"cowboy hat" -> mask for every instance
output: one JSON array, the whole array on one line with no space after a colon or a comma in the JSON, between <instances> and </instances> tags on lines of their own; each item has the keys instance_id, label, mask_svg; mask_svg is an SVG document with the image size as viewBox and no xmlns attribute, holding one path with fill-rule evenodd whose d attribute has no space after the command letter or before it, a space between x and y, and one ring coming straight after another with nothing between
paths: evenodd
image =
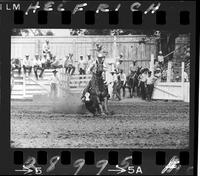
<instances>
[{"instance_id":1,"label":"cowboy hat","mask_svg":"<svg viewBox=\"0 0 200 176\"><path fill-rule=\"evenodd\" d=\"M144 73L145 72L150 70L147 68L142 68L141 71L141 73Z\"/></svg>"},{"instance_id":2,"label":"cowboy hat","mask_svg":"<svg viewBox=\"0 0 200 176\"><path fill-rule=\"evenodd\" d=\"M27 54L24 56L29 57L29 55Z\"/></svg>"},{"instance_id":3,"label":"cowboy hat","mask_svg":"<svg viewBox=\"0 0 200 176\"><path fill-rule=\"evenodd\" d=\"M158 71L162 70L160 68L156 68L157 72Z\"/></svg>"},{"instance_id":4,"label":"cowboy hat","mask_svg":"<svg viewBox=\"0 0 200 176\"><path fill-rule=\"evenodd\" d=\"M159 51L159 54L162 54L162 51Z\"/></svg>"},{"instance_id":5,"label":"cowboy hat","mask_svg":"<svg viewBox=\"0 0 200 176\"><path fill-rule=\"evenodd\" d=\"M97 57L99 58L103 58L104 57L100 52Z\"/></svg>"}]
</instances>

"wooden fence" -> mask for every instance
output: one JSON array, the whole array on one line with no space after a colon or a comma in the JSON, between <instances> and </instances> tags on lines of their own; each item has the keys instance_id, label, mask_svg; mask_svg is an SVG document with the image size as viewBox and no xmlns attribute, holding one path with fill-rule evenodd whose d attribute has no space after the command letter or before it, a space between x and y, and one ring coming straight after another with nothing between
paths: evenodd
<instances>
[{"instance_id":1,"label":"wooden fence","mask_svg":"<svg viewBox=\"0 0 200 176\"><path fill-rule=\"evenodd\" d=\"M43 73L44 78L39 80L35 80L35 77L33 73L29 76L27 77L23 74L20 76L16 73L14 77L14 83L13 88L11 92L11 99L32 99L34 95L40 95L38 96L45 95L49 95L50 89L50 80L53 76L52 70L45 70L44 75Z\"/></svg>"},{"instance_id":2,"label":"wooden fence","mask_svg":"<svg viewBox=\"0 0 200 176\"><path fill-rule=\"evenodd\" d=\"M157 54L157 45L155 39L151 39L145 43L140 42L147 36L143 35L139 35L117 36L96 36L98 35L93 36L89 36L70 36L66 37L44 36L31 37L11 36L11 58L18 58L23 59L27 53L29 54L31 59L33 59L35 54L42 55L42 45L44 44L45 40L49 40L52 53L58 58L64 59L66 54L73 53L73 57L76 66L81 54L85 58L87 58L87 54L91 54L94 58L96 56L95 47L96 43L99 43L103 45L103 49L108 53L106 57L107 60L112 59L118 57L121 52L124 56L124 67L125 73L127 73L132 60L136 61L137 59L137 64L145 67L149 67L149 62L152 53L156 58Z\"/></svg>"},{"instance_id":3,"label":"wooden fence","mask_svg":"<svg viewBox=\"0 0 200 176\"><path fill-rule=\"evenodd\" d=\"M48 95L50 90L50 80L53 75L51 70L46 70L44 74L45 78L39 81L35 81L33 77L28 77L26 78L25 76L15 77L15 84L11 94L11 99L33 99L33 96L36 95ZM164 100L176 100L188 102L190 101L190 83L188 82L159 82L155 84L155 86L153 95L152 99ZM81 94L84 88L85 88L91 77L91 75L77 75L69 76L65 74L64 74L63 70L59 70L60 83L59 90L59 96L63 97L63 96L67 95L66 93L68 92Z\"/></svg>"}]
</instances>

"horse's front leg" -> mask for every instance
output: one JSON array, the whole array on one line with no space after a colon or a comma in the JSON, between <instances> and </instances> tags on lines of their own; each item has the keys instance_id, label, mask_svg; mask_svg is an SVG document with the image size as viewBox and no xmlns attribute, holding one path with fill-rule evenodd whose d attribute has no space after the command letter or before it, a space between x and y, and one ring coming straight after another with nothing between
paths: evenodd
<instances>
[{"instance_id":1,"label":"horse's front leg","mask_svg":"<svg viewBox=\"0 0 200 176\"><path fill-rule=\"evenodd\" d=\"M103 107L100 101L99 97L97 97L98 104L100 111L100 112L103 116L105 114L103 110Z\"/></svg>"},{"instance_id":2,"label":"horse's front leg","mask_svg":"<svg viewBox=\"0 0 200 176\"><path fill-rule=\"evenodd\" d=\"M128 87L129 91L129 95L131 99L132 97L132 88L130 87Z\"/></svg>"}]
</instances>

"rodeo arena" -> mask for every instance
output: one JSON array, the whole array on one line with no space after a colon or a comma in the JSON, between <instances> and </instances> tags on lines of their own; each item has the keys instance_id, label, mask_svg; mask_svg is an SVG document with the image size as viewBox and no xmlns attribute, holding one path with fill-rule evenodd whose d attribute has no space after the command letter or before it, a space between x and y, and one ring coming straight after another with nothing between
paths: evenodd
<instances>
[{"instance_id":1,"label":"rodeo arena","mask_svg":"<svg viewBox=\"0 0 200 176\"><path fill-rule=\"evenodd\" d=\"M162 52L159 35L96 35L66 36L62 37L58 36L11 36L11 43L11 147L24 148L169 148L173 149L189 147L189 112L190 90L190 39L189 34L181 34L176 37L174 47L167 53Z\"/></svg>"}]
</instances>

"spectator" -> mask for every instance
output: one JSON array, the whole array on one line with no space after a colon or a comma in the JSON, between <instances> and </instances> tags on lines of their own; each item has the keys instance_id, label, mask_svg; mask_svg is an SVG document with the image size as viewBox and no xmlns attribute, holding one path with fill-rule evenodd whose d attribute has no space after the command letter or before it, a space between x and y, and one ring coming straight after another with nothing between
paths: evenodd
<instances>
[{"instance_id":1,"label":"spectator","mask_svg":"<svg viewBox=\"0 0 200 176\"><path fill-rule=\"evenodd\" d=\"M125 93L126 79L126 75L121 68L120 72L119 76L120 76L121 83L121 87L123 91L123 97L125 97Z\"/></svg>"},{"instance_id":2,"label":"spectator","mask_svg":"<svg viewBox=\"0 0 200 176\"><path fill-rule=\"evenodd\" d=\"M58 88L59 80L57 76L57 70L53 70L52 73L53 71L53 77L50 81L50 96L52 99L57 98L58 94Z\"/></svg>"},{"instance_id":3,"label":"spectator","mask_svg":"<svg viewBox=\"0 0 200 176\"><path fill-rule=\"evenodd\" d=\"M32 64L29 58L29 55L26 55L26 57L23 61L23 67L25 76L26 74L27 69L28 71L28 75L30 76L32 69Z\"/></svg>"},{"instance_id":4,"label":"spectator","mask_svg":"<svg viewBox=\"0 0 200 176\"><path fill-rule=\"evenodd\" d=\"M78 68L80 76L81 75L85 75L85 70L86 64L84 60L83 61L83 57L81 54L80 59L78 63Z\"/></svg>"},{"instance_id":5,"label":"spectator","mask_svg":"<svg viewBox=\"0 0 200 176\"><path fill-rule=\"evenodd\" d=\"M43 54L43 56L41 60L42 68L45 69L46 68L47 56L46 54Z\"/></svg>"},{"instance_id":6,"label":"spectator","mask_svg":"<svg viewBox=\"0 0 200 176\"><path fill-rule=\"evenodd\" d=\"M51 52L50 47L49 40L46 40L44 44L43 45L43 54L45 54L51 58ZM48 58L48 57L47 56L47 58Z\"/></svg>"},{"instance_id":7,"label":"spectator","mask_svg":"<svg viewBox=\"0 0 200 176\"><path fill-rule=\"evenodd\" d=\"M35 55L35 60L33 66L34 71L36 79L38 80L38 70L40 70L41 71L39 75L39 76L41 79L44 71L44 68L42 67L42 63L39 57L39 55Z\"/></svg>"},{"instance_id":8,"label":"spectator","mask_svg":"<svg viewBox=\"0 0 200 176\"><path fill-rule=\"evenodd\" d=\"M184 71L183 75L184 81L184 82L188 82L189 81L187 72Z\"/></svg>"},{"instance_id":9,"label":"spectator","mask_svg":"<svg viewBox=\"0 0 200 176\"><path fill-rule=\"evenodd\" d=\"M108 88L108 92L110 96L111 99L113 96L113 88L115 80L114 73L114 71L110 71L112 72L107 72L106 76L106 80Z\"/></svg>"},{"instance_id":10,"label":"spectator","mask_svg":"<svg viewBox=\"0 0 200 176\"><path fill-rule=\"evenodd\" d=\"M90 54L87 55L88 57L86 68L86 73L89 74L91 73L90 69L92 66L94 62L94 61L91 56Z\"/></svg>"},{"instance_id":11,"label":"spectator","mask_svg":"<svg viewBox=\"0 0 200 176\"><path fill-rule=\"evenodd\" d=\"M158 58L158 63L160 67L163 67L164 60L164 56L162 55L162 51L159 51Z\"/></svg>"},{"instance_id":12,"label":"spectator","mask_svg":"<svg viewBox=\"0 0 200 176\"><path fill-rule=\"evenodd\" d=\"M120 102L121 98L121 85L122 87L120 76L119 74L117 77L116 86L115 84L116 88L116 93L115 91L116 94L116 96Z\"/></svg>"},{"instance_id":13,"label":"spectator","mask_svg":"<svg viewBox=\"0 0 200 176\"><path fill-rule=\"evenodd\" d=\"M157 68L154 73L155 77L159 80L159 83L161 81L161 77L162 73L161 75L161 69L159 68Z\"/></svg>"},{"instance_id":14,"label":"spectator","mask_svg":"<svg viewBox=\"0 0 200 176\"><path fill-rule=\"evenodd\" d=\"M62 64L62 59L55 58L57 57L55 55L53 58L53 62L51 63L51 67L55 69L58 68L62 68L63 67Z\"/></svg>"},{"instance_id":15,"label":"spectator","mask_svg":"<svg viewBox=\"0 0 200 176\"><path fill-rule=\"evenodd\" d=\"M21 73L21 62L19 58L14 58L16 59L12 59L11 62L11 71L13 71L17 69L18 70L18 74L20 77Z\"/></svg>"},{"instance_id":16,"label":"spectator","mask_svg":"<svg viewBox=\"0 0 200 176\"><path fill-rule=\"evenodd\" d=\"M147 77L148 75L147 74L148 70L146 68L141 71L142 73L140 76L140 80L141 94L143 100L146 100L146 87Z\"/></svg>"},{"instance_id":17,"label":"spectator","mask_svg":"<svg viewBox=\"0 0 200 176\"><path fill-rule=\"evenodd\" d=\"M11 91L12 91L15 83L14 82L14 75L13 71L11 71L11 75L10 84Z\"/></svg>"},{"instance_id":18,"label":"spectator","mask_svg":"<svg viewBox=\"0 0 200 176\"><path fill-rule=\"evenodd\" d=\"M156 59L154 62L154 71L159 68L160 69L159 63Z\"/></svg>"},{"instance_id":19,"label":"spectator","mask_svg":"<svg viewBox=\"0 0 200 176\"><path fill-rule=\"evenodd\" d=\"M120 53L119 60L116 64L116 68L118 73L120 73L120 70L124 69L123 68L123 55L124 54Z\"/></svg>"},{"instance_id":20,"label":"spectator","mask_svg":"<svg viewBox=\"0 0 200 176\"><path fill-rule=\"evenodd\" d=\"M47 53L46 55L46 59L45 57L46 63L45 64L46 68L49 68L47 69L51 68L51 65L55 59L56 56L53 57L53 56L50 57Z\"/></svg>"},{"instance_id":21,"label":"spectator","mask_svg":"<svg viewBox=\"0 0 200 176\"><path fill-rule=\"evenodd\" d=\"M75 66L73 64L73 58L72 60L73 54L69 54L69 57L67 54L66 57L64 64L65 72L67 74L73 75L75 71Z\"/></svg>"},{"instance_id":22,"label":"spectator","mask_svg":"<svg viewBox=\"0 0 200 176\"><path fill-rule=\"evenodd\" d=\"M167 71L168 70L164 69L161 74L161 82L166 82L167 80Z\"/></svg>"},{"instance_id":23,"label":"spectator","mask_svg":"<svg viewBox=\"0 0 200 176\"><path fill-rule=\"evenodd\" d=\"M146 90L147 96L147 100L151 101L154 87L154 82L155 84L156 79L150 70L148 73L147 81L146 85L147 84Z\"/></svg>"},{"instance_id":24,"label":"spectator","mask_svg":"<svg viewBox=\"0 0 200 176\"><path fill-rule=\"evenodd\" d=\"M137 69L136 62L137 61L132 61L134 62L130 65L129 69L130 71L130 75L132 73L135 73Z\"/></svg>"},{"instance_id":25,"label":"spectator","mask_svg":"<svg viewBox=\"0 0 200 176\"><path fill-rule=\"evenodd\" d=\"M113 90L112 99L114 100L115 99L117 95L115 94L118 92L116 92L117 78L118 76L116 70L114 70L113 79Z\"/></svg>"}]
</instances>

